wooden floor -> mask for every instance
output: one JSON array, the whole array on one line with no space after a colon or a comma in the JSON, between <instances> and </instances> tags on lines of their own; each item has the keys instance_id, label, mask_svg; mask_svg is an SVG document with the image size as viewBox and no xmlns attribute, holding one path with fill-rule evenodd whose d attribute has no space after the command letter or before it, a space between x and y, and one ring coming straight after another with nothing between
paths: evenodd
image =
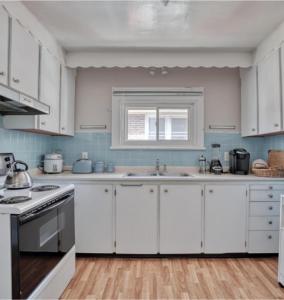
<instances>
[{"instance_id":1,"label":"wooden floor","mask_svg":"<svg viewBox=\"0 0 284 300\"><path fill-rule=\"evenodd\" d=\"M62 299L241 299L284 299L284 289L280 288L277 282L277 258L241 258L237 259L211 258L174 258L170 259L154 258L150 259L106 258L80 257L77 261L76 275L70 283L62 296Z\"/></svg>"}]
</instances>

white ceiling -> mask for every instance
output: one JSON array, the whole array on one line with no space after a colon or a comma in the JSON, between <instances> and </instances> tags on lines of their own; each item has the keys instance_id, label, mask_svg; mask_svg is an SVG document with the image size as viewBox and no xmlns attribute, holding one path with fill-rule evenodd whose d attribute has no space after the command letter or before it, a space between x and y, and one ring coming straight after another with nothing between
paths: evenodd
<instances>
[{"instance_id":1,"label":"white ceiling","mask_svg":"<svg viewBox=\"0 0 284 300\"><path fill-rule=\"evenodd\" d=\"M214 1L177 1L171 0L166 6L159 0L152 1L24 1L26 6L47 28L56 38L61 45L67 50L88 50L102 48L216 48L253 50L263 38L284 20L284 1L234 1L230 2Z\"/></svg>"}]
</instances>

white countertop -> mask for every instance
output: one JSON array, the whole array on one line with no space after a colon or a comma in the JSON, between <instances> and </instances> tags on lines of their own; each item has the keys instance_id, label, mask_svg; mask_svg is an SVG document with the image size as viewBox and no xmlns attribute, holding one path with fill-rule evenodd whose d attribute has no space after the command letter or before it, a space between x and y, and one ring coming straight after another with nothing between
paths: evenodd
<instances>
[{"instance_id":1,"label":"white countertop","mask_svg":"<svg viewBox=\"0 0 284 300\"><path fill-rule=\"evenodd\" d=\"M37 174L33 176L33 179L37 181L47 180L54 181L105 181L150 181L152 182L159 181L217 181L277 181L284 182L284 178L258 177L254 175L242 175L224 174L220 175L208 174L190 173L191 176L186 177L180 176L145 176L141 175L137 176L127 176L126 173L103 173L99 174L95 173L85 174L72 174L69 170L60 174Z\"/></svg>"},{"instance_id":2,"label":"white countertop","mask_svg":"<svg viewBox=\"0 0 284 300\"><path fill-rule=\"evenodd\" d=\"M9 190L2 190L0 194L6 198L8 197L19 196L27 196L33 198L25 202L14 204L0 204L0 213L7 214L21 214L30 210L58 196L74 189L74 184L69 184L67 185L61 185L58 189L50 191L40 192L33 192L29 189ZM34 185L33 187L38 186Z\"/></svg>"}]
</instances>

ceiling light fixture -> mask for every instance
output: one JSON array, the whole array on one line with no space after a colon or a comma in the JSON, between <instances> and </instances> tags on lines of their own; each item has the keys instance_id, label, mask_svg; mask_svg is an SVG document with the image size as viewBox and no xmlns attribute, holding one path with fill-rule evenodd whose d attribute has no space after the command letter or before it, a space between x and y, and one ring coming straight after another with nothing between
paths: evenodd
<instances>
[{"instance_id":1,"label":"ceiling light fixture","mask_svg":"<svg viewBox=\"0 0 284 300\"><path fill-rule=\"evenodd\" d=\"M165 76L166 75L168 74L168 70L164 67L162 67L161 70L161 75Z\"/></svg>"},{"instance_id":2,"label":"ceiling light fixture","mask_svg":"<svg viewBox=\"0 0 284 300\"><path fill-rule=\"evenodd\" d=\"M155 74L155 70L156 69L152 68L149 70L149 74L152 76L156 75Z\"/></svg>"}]
</instances>

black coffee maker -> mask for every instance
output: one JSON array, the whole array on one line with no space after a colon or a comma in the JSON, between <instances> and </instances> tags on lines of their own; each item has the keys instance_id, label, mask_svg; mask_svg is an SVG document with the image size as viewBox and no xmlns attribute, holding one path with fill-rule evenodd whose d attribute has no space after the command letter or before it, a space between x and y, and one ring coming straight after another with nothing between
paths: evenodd
<instances>
[{"instance_id":1,"label":"black coffee maker","mask_svg":"<svg viewBox=\"0 0 284 300\"><path fill-rule=\"evenodd\" d=\"M236 148L238 149L234 149L229 152L229 158L230 172L233 174L243 175L247 175L249 172L250 157L250 153L245 150L246 149L240 148Z\"/></svg>"}]
</instances>

